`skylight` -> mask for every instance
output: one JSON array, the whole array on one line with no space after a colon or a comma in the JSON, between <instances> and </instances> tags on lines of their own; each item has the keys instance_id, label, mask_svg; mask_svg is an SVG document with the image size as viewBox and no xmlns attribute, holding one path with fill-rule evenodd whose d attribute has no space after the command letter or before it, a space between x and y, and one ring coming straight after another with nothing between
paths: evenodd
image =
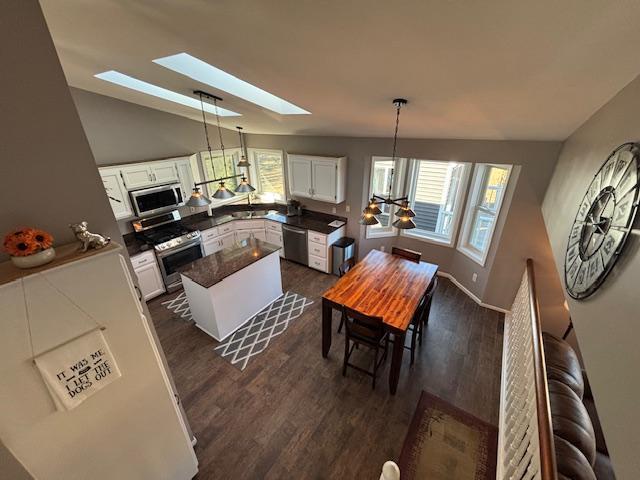
<instances>
[{"instance_id":1,"label":"skylight","mask_svg":"<svg viewBox=\"0 0 640 480\"><path fill-rule=\"evenodd\" d=\"M101 73L95 75L95 77L115 84L153 96L200 110L201 110L201 104L199 99L187 96L134 78L116 71L111 70ZM219 107L217 108L219 116L240 116L241 114ZM217 109L211 104L204 101L204 110L215 115Z\"/></svg>"},{"instance_id":2,"label":"skylight","mask_svg":"<svg viewBox=\"0 0 640 480\"><path fill-rule=\"evenodd\" d=\"M260 106L277 113L286 115L293 114L309 114L311 113L285 100L259 88L201 60L186 53L177 54L153 60L153 62L198 81Z\"/></svg>"}]
</instances>

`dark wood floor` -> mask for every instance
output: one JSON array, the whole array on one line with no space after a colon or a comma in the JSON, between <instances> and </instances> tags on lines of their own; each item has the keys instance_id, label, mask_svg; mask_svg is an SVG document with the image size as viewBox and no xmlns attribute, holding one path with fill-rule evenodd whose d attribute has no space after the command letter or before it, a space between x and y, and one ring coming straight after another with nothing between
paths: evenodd
<instances>
[{"instance_id":1,"label":"dark wood floor","mask_svg":"<svg viewBox=\"0 0 640 480\"><path fill-rule=\"evenodd\" d=\"M369 377L350 369L345 379L341 374L343 348L342 335L335 334L338 318L334 317L334 340L328 360L321 357L321 293L337 279L290 262L282 261L283 288L309 297L314 303L241 372L213 352L215 341L191 324L174 316L160 304L167 296L148 302L151 313L190 422L198 441L196 451L200 464L198 479L377 479L382 465L388 459L397 459L421 391L426 390L490 423L497 424L502 342L502 314L479 307L448 281L440 279L423 345L418 351L415 365L410 368L408 350L405 355L397 395L389 395L387 381L390 355L374 392Z\"/></svg>"}]
</instances>

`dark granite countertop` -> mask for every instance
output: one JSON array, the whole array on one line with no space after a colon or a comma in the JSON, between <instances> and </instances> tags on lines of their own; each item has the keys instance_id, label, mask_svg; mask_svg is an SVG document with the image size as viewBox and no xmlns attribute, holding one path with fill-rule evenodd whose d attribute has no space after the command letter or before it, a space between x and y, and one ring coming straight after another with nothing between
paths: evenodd
<instances>
[{"instance_id":1,"label":"dark granite countertop","mask_svg":"<svg viewBox=\"0 0 640 480\"><path fill-rule=\"evenodd\" d=\"M253 238L249 238L231 247L194 261L188 265L179 268L178 272L205 288L210 288L227 277L271 254L278 251L281 247Z\"/></svg>"},{"instance_id":2,"label":"dark granite countertop","mask_svg":"<svg viewBox=\"0 0 640 480\"><path fill-rule=\"evenodd\" d=\"M325 234L333 233L337 228L327 225L335 220L347 222L346 218L314 211L304 210L302 215L289 217L285 214L284 206L276 204L255 204L251 207L244 205L228 205L213 210L213 216L209 217L206 212L185 217L180 221L185 227L203 231L236 220L259 219L265 219ZM125 245L130 256L138 254L151 248L146 245L136 237L134 233L124 235Z\"/></svg>"}]
</instances>

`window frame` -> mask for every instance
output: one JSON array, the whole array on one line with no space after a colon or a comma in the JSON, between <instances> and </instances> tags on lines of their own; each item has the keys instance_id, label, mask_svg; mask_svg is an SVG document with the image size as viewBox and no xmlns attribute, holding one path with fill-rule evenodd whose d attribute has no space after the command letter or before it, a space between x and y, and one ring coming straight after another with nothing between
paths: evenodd
<instances>
[{"instance_id":1,"label":"window frame","mask_svg":"<svg viewBox=\"0 0 640 480\"><path fill-rule=\"evenodd\" d=\"M426 242L442 246L451 247L455 245L460 224L465 212L465 196L467 192L470 174L472 167L471 162L457 162L442 160L418 159L410 158L407 178L408 186L408 192L411 208L415 208L415 196L417 185L419 165L421 161L447 164L452 163L463 165L463 171L460 180L460 184L455 199L455 205L453 213L452 230L450 240L442 236L437 234L430 234L418 233L417 229L401 230L400 235Z\"/></svg>"},{"instance_id":2,"label":"window frame","mask_svg":"<svg viewBox=\"0 0 640 480\"><path fill-rule=\"evenodd\" d=\"M496 227L509 189L513 171L513 165L509 164L487 163L476 163L474 169L470 192L466 203L464 215L462 232L458 240L457 250L481 266L485 266L488 254L491 248ZM492 167L507 169L507 174L506 183L495 212L481 206L479 203L482 193L486 191L489 178L488 173ZM483 212L486 214L492 215L494 219L488 232L488 239L485 250L481 251L470 244L470 237L473 232L472 228L475 217L478 212Z\"/></svg>"},{"instance_id":3,"label":"window frame","mask_svg":"<svg viewBox=\"0 0 640 480\"><path fill-rule=\"evenodd\" d=\"M207 198L211 201L209 208L214 209L226 205L235 203L246 200L248 196L248 193L238 193L234 192L235 196L228 199L220 200L216 199L212 196L215 192L218 184L210 183L202 186L206 189ZM208 155L209 151L202 151L198 153L200 166L202 170L203 181L211 180L207 176L207 171L205 167L205 161L204 154ZM228 156L232 156L237 154L239 160L241 153L241 149L239 148L225 148L225 154ZM222 156L222 149L211 151L212 156ZM234 174L242 173L234 163L232 163Z\"/></svg>"},{"instance_id":4,"label":"window frame","mask_svg":"<svg viewBox=\"0 0 640 480\"><path fill-rule=\"evenodd\" d=\"M397 236L398 229L392 226L393 220L398 207L394 205L390 205L390 225L385 227L375 226L365 226L366 232L366 239L383 238ZM395 198L400 196L405 183L406 172L408 163L406 158L396 158L396 164L394 170L394 175L392 189L392 196ZM376 161L391 161L393 157L375 155L371 157L370 163L369 182L368 195L365 201L365 206L368 205L369 201L373 194L374 166ZM383 192L385 197L387 192Z\"/></svg>"},{"instance_id":5,"label":"window frame","mask_svg":"<svg viewBox=\"0 0 640 480\"><path fill-rule=\"evenodd\" d=\"M260 177L258 173L258 163L256 160L256 155L262 152L269 154L275 154L280 156L282 160L282 166L281 171L284 190L281 200L275 199L273 203L282 204L287 204L287 181L285 173L285 158L284 151L277 149L255 148L249 148L247 149L249 164L250 162L249 173L250 181L257 183L252 185L257 189L254 193L260 196L264 193L260 181Z\"/></svg>"}]
</instances>

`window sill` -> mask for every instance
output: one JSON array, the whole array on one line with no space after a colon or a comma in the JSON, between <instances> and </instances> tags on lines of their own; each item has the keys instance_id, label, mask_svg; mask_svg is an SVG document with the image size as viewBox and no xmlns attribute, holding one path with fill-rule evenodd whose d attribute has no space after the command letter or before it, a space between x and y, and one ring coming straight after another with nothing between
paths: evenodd
<instances>
[{"instance_id":1,"label":"window sill","mask_svg":"<svg viewBox=\"0 0 640 480\"><path fill-rule=\"evenodd\" d=\"M391 237L397 236L397 232L395 231L396 229L391 230L379 231L374 230L368 227L364 227L366 228L366 239L388 238Z\"/></svg>"},{"instance_id":2,"label":"window sill","mask_svg":"<svg viewBox=\"0 0 640 480\"><path fill-rule=\"evenodd\" d=\"M453 240L449 240L432 237L427 236L415 233L412 233L412 230L406 230L401 232L401 235L410 238L425 242L425 243L429 243L451 248L453 247Z\"/></svg>"},{"instance_id":3,"label":"window sill","mask_svg":"<svg viewBox=\"0 0 640 480\"><path fill-rule=\"evenodd\" d=\"M462 246L458 246L457 249L458 251L484 268L486 261L486 254L478 253L468 248Z\"/></svg>"}]
</instances>

